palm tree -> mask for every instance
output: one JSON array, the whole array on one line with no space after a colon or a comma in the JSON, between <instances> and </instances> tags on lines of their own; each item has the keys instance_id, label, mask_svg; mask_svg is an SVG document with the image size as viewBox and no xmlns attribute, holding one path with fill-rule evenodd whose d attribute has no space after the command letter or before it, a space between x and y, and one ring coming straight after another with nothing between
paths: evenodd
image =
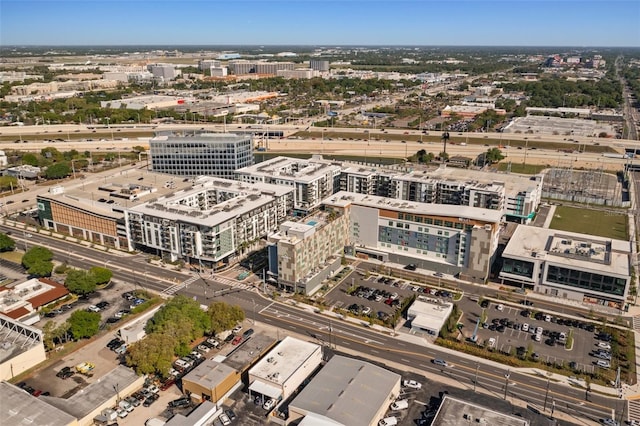
<instances>
[{"instance_id":1,"label":"palm tree","mask_svg":"<svg viewBox=\"0 0 640 426\"><path fill-rule=\"evenodd\" d=\"M448 131L445 131L442 135L442 139L444 143L443 152L444 153L446 154L446 149L447 141L448 141L450 136Z\"/></svg>"}]
</instances>

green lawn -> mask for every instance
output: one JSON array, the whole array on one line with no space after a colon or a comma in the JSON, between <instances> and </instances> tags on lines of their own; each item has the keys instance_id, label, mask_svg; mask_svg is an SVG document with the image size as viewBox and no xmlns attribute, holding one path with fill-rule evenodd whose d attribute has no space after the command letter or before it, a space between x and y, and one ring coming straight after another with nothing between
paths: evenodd
<instances>
[{"instance_id":1,"label":"green lawn","mask_svg":"<svg viewBox=\"0 0 640 426\"><path fill-rule=\"evenodd\" d=\"M627 225L628 216L626 211L602 211L575 207L561 206L557 206L549 228L573 232L581 233L623 240L628 240Z\"/></svg>"},{"instance_id":2,"label":"green lawn","mask_svg":"<svg viewBox=\"0 0 640 426\"><path fill-rule=\"evenodd\" d=\"M526 165L518 163L511 163L511 172L521 174L528 174L532 175L540 173L544 169L550 167L547 165L538 165L528 164ZM508 167L508 162L502 161L497 166L499 171L506 172Z\"/></svg>"},{"instance_id":3,"label":"green lawn","mask_svg":"<svg viewBox=\"0 0 640 426\"><path fill-rule=\"evenodd\" d=\"M22 257L24 253L20 251L12 251L10 252L4 252L0 253L0 258L2 258L12 262L20 264L22 260Z\"/></svg>"}]
</instances>

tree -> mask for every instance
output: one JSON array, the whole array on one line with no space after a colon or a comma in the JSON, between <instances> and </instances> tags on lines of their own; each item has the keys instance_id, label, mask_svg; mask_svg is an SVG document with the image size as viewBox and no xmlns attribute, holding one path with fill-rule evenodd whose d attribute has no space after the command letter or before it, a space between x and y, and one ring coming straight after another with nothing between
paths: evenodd
<instances>
[{"instance_id":1,"label":"tree","mask_svg":"<svg viewBox=\"0 0 640 426\"><path fill-rule=\"evenodd\" d=\"M448 161L449 157L449 154L444 151L442 152L440 152L439 157L441 161Z\"/></svg>"},{"instance_id":2,"label":"tree","mask_svg":"<svg viewBox=\"0 0 640 426\"><path fill-rule=\"evenodd\" d=\"M37 156L35 154L31 153L27 153L23 155L21 160L24 165L38 166L39 164L39 160Z\"/></svg>"},{"instance_id":3,"label":"tree","mask_svg":"<svg viewBox=\"0 0 640 426\"><path fill-rule=\"evenodd\" d=\"M224 302L214 302L209 305L207 312L211 320L211 330L213 334L217 334L223 331L232 329L235 325L244 320L245 314L241 307L234 305L230 305Z\"/></svg>"},{"instance_id":4,"label":"tree","mask_svg":"<svg viewBox=\"0 0 640 426\"><path fill-rule=\"evenodd\" d=\"M6 234L2 233L0 233L0 252L4 252L16 250L15 249L16 244L14 240Z\"/></svg>"},{"instance_id":5,"label":"tree","mask_svg":"<svg viewBox=\"0 0 640 426\"><path fill-rule=\"evenodd\" d=\"M156 332L167 333L175 337L179 345L184 342L188 343L200 337L207 331L211 329L211 320L205 311L201 309L199 303L190 298L183 296L176 296L159 309L153 317L147 324L146 330L148 334Z\"/></svg>"},{"instance_id":6,"label":"tree","mask_svg":"<svg viewBox=\"0 0 640 426\"><path fill-rule=\"evenodd\" d=\"M87 271L74 269L69 271L65 280L65 285L69 291L73 292L71 293L82 295L91 293L95 290L96 286L95 278L90 274Z\"/></svg>"},{"instance_id":7,"label":"tree","mask_svg":"<svg viewBox=\"0 0 640 426\"><path fill-rule=\"evenodd\" d=\"M135 369L138 374L149 374L158 373L164 376L168 375L174 355L175 340L166 334L154 333L149 335L144 339L138 341L129 346L126 356L126 362Z\"/></svg>"},{"instance_id":8,"label":"tree","mask_svg":"<svg viewBox=\"0 0 640 426\"><path fill-rule=\"evenodd\" d=\"M109 283L113 275L112 271L104 267L94 266L89 270L89 274L93 277L93 281L98 285L105 284Z\"/></svg>"},{"instance_id":9,"label":"tree","mask_svg":"<svg viewBox=\"0 0 640 426\"><path fill-rule=\"evenodd\" d=\"M491 148L486 151L485 160L486 161L492 163L490 164L496 163L500 161L505 158L502 154L501 150L497 148Z\"/></svg>"},{"instance_id":10,"label":"tree","mask_svg":"<svg viewBox=\"0 0 640 426\"><path fill-rule=\"evenodd\" d=\"M75 340L76 339L88 338L98 334L101 316L96 312L89 312L82 310L76 310L71 315L68 321L70 325L70 330Z\"/></svg>"},{"instance_id":11,"label":"tree","mask_svg":"<svg viewBox=\"0 0 640 426\"><path fill-rule=\"evenodd\" d=\"M41 276L50 276L53 269L53 263L51 262L53 255L51 251L43 247L38 246L34 246L23 255L22 260L22 264L27 270L30 275Z\"/></svg>"},{"instance_id":12,"label":"tree","mask_svg":"<svg viewBox=\"0 0 640 426\"><path fill-rule=\"evenodd\" d=\"M58 163L50 166L46 168L45 175L46 179L58 179L68 177L71 173L71 169L68 164L64 163Z\"/></svg>"},{"instance_id":13,"label":"tree","mask_svg":"<svg viewBox=\"0 0 640 426\"><path fill-rule=\"evenodd\" d=\"M10 190L13 188L17 188L18 181L16 177L12 176L0 176L0 190L7 191L5 190Z\"/></svg>"}]
</instances>

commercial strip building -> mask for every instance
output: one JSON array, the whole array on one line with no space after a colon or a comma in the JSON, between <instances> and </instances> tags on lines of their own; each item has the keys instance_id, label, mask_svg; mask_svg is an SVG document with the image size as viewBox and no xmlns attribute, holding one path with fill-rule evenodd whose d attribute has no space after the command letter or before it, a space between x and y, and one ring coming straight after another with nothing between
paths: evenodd
<instances>
[{"instance_id":1,"label":"commercial strip building","mask_svg":"<svg viewBox=\"0 0 640 426\"><path fill-rule=\"evenodd\" d=\"M322 363L322 346L287 336L250 369L248 374L249 386L249 392L252 397L261 396L266 400L271 398L277 401L285 399L292 395L296 390Z\"/></svg>"},{"instance_id":2,"label":"commercial strip building","mask_svg":"<svg viewBox=\"0 0 640 426\"><path fill-rule=\"evenodd\" d=\"M502 255L503 264L499 276L503 281L529 288L536 292L564 299L574 300L589 304L596 304L623 310L630 286L631 242L583 234L529 226L519 225L513 234Z\"/></svg>"},{"instance_id":3,"label":"commercial strip building","mask_svg":"<svg viewBox=\"0 0 640 426\"><path fill-rule=\"evenodd\" d=\"M0 287L0 313L5 315L26 325L31 325L37 323L41 318L39 312L42 308L63 298L70 293L65 286L46 278L33 278L20 283L13 283Z\"/></svg>"},{"instance_id":4,"label":"commercial strip building","mask_svg":"<svg viewBox=\"0 0 640 426\"><path fill-rule=\"evenodd\" d=\"M0 380L9 380L19 375L46 360L46 355L44 347L42 330L13 319L5 315L0 313ZM7 401L1 395L0 400ZM5 419L10 417L4 416Z\"/></svg>"},{"instance_id":5,"label":"commercial strip building","mask_svg":"<svg viewBox=\"0 0 640 426\"><path fill-rule=\"evenodd\" d=\"M192 135L169 135L157 136L149 140L151 169L157 172L175 175L192 177L201 175L222 177L232 179L237 169L249 166L254 163L253 150L253 137L249 134L242 135L227 133L200 133Z\"/></svg>"},{"instance_id":6,"label":"commercial strip building","mask_svg":"<svg viewBox=\"0 0 640 426\"><path fill-rule=\"evenodd\" d=\"M278 233L269 235L268 239L269 273L277 278L278 284L296 293L300 292L306 295L311 295L320 289L324 280L340 267L341 257L345 244L345 237L348 233L348 216L341 214L318 211L298 222L288 221L281 224Z\"/></svg>"},{"instance_id":7,"label":"commercial strip building","mask_svg":"<svg viewBox=\"0 0 640 426\"><path fill-rule=\"evenodd\" d=\"M437 336L453 309L453 304L435 298L419 296L411 305L408 309L407 314L407 318L411 323L411 328L412 332L426 333L433 336Z\"/></svg>"},{"instance_id":8,"label":"commercial strip building","mask_svg":"<svg viewBox=\"0 0 640 426\"><path fill-rule=\"evenodd\" d=\"M389 405L400 393L401 376L365 361L335 355L331 359L296 397L289 405L289 417L288 422L302 425L309 424L334 424L348 426L374 426L384 415ZM306 416L319 422L305 423ZM300 424L295 422L302 418Z\"/></svg>"},{"instance_id":9,"label":"commercial strip building","mask_svg":"<svg viewBox=\"0 0 640 426\"><path fill-rule=\"evenodd\" d=\"M500 211L464 206L453 207L448 205L419 203L362 194L340 192L322 202L324 209L346 215L349 219L348 249L356 256L403 264L413 263L422 268L427 268L454 275L460 274L460 278L476 282L486 282L497 247L502 215Z\"/></svg>"},{"instance_id":10,"label":"commercial strip building","mask_svg":"<svg viewBox=\"0 0 640 426\"><path fill-rule=\"evenodd\" d=\"M319 156L314 156L309 159L298 159L279 156L261 163L241 169L236 171L236 179L249 183L263 182L292 188L294 196L294 213L302 216L319 207L323 199L338 191L341 169L340 165L323 159Z\"/></svg>"},{"instance_id":11,"label":"commercial strip building","mask_svg":"<svg viewBox=\"0 0 640 426\"><path fill-rule=\"evenodd\" d=\"M521 417L502 413L492 409L455 398L446 394L431 424L434 426L456 426L470 424L501 426L529 426L529 421Z\"/></svg>"},{"instance_id":12,"label":"commercial strip building","mask_svg":"<svg viewBox=\"0 0 640 426\"><path fill-rule=\"evenodd\" d=\"M210 266L228 262L233 257L252 243L274 231L291 211L293 206L293 189L289 187L261 183L248 185L241 182L203 176L196 179L191 187L125 210L125 225L130 251L139 248L155 250L157 254L172 261L182 259L197 263L202 262Z\"/></svg>"}]
</instances>

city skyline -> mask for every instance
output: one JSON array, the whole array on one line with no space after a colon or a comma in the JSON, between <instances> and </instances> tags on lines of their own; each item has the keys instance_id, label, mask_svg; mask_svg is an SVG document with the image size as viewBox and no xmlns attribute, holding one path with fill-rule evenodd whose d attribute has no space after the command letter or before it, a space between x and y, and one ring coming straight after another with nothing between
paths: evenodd
<instances>
[{"instance_id":1,"label":"city skyline","mask_svg":"<svg viewBox=\"0 0 640 426\"><path fill-rule=\"evenodd\" d=\"M633 0L608 2L599 0L535 1L402 1L398 2L353 0L341 1L253 1L219 2L162 0L153 2L145 0L129 1L82 0L50 1L22 0L3 0L0 6L0 38L3 46L16 45L78 46L99 45L339 45L539 46L640 47L640 2Z\"/></svg>"}]
</instances>

